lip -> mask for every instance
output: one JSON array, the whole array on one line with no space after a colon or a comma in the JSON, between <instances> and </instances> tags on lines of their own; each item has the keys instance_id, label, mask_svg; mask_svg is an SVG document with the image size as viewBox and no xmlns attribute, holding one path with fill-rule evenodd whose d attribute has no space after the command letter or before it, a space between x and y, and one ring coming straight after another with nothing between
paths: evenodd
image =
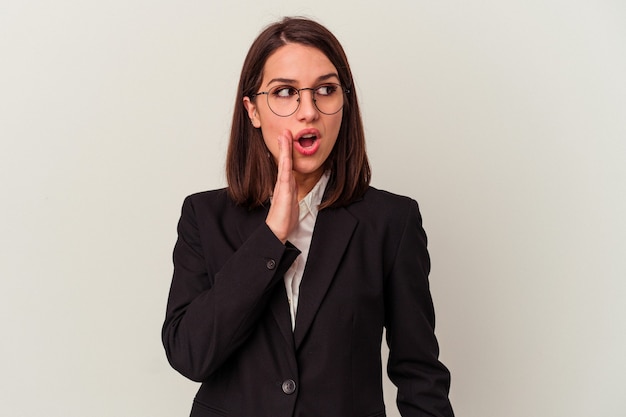
<instances>
[{"instance_id":1,"label":"lip","mask_svg":"<svg viewBox=\"0 0 626 417\"><path fill-rule=\"evenodd\" d=\"M319 130L312 128L308 128L300 131L294 136L293 143L293 149L297 151L301 154L307 156L313 155L319 150L321 137ZM300 145L299 139L306 135L315 135L316 139L313 144L309 147L304 147Z\"/></svg>"}]
</instances>

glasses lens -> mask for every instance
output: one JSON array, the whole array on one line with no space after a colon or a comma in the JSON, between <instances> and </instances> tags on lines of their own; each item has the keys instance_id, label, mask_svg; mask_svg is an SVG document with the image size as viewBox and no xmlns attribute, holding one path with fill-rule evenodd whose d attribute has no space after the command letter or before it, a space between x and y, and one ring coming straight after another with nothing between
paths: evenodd
<instances>
[{"instance_id":1,"label":"glasses lens","mask_svg":"<svg viewBox=\"0 0 626 417\"><path fill-rule=\"evenodd\" d=\"M315 88L314 93L315 104L320 112L328 115L337 113L343 106L344 95L341 86L337 84L324 84Z\"/></svg>"},{"instance_id":2,"label":"glasses lens","mask_svg":"<svg viewBox=\"0 0 626 417\"><path fill-rule=\"evenodd\" d=\"M292 114L297 110L299 103L299 93L297 89L289 86L279 86L270 90L268 96L268 104L271 110L276 114L280 116L288 116Z\"/></svg>"},{"instance_id":3,"label":"glasses lens","mask_svg":"<svg viewBox=\"0 0 626 417\"><path fill-rule=\"evenodd\" d=\"M276 114L284 117L289 116L297 111L300 103L301 95L301 91L308 90L311 92L313 100L317 109L322 113L329 115L337 113L343 107L344 99L343 90L339 84L323 84L313 88L306 88L299 90L294 87L288 86L279 86L270 90L267 96L268 104L271 110Z\"/></svg>"}]
</instances>

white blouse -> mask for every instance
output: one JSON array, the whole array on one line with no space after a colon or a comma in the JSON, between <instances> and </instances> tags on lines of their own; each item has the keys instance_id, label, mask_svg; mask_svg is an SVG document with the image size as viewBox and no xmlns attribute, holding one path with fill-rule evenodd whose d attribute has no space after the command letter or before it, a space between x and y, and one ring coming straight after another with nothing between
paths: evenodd
<instances>
[{"instance_id":1,"label":"white blouse","mask_svg":"<svg viewBox=\"0 0 626 417\"><path fill-rule=\"evenodd\" d=\"M330 176L328 172L325 172L313 188L299 203L299 220L297 225L293 231L289 235L287 240L300 250L301 252L284 276L284 280L290 308L292 327L292 331L295 327L295 320L297 309L300 284L302 280L309 251L313 232L318 213L318 209L321 202Z\"/></svg>"}]
</instances>

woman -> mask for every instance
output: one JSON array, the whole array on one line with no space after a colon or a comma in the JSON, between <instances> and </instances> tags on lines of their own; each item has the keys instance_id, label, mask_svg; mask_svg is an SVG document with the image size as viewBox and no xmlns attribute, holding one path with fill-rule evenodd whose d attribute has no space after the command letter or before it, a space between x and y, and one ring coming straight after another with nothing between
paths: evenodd
<instances>
[{"instance_id":1,"label":"woman","mask_svg":"<svg viewBox=\"0 0 626 417\"><path fill-rule=\"evenodd\" d=\"M193 405L191 416L306 417L384 416L380 346L384 326L390 351L388 374L398 388L397 403L402 416L453 416L448 398L449 372L438 360L438 347L434 332L434 315L427 277L430 265L418 207L413 200L369 187L370 174L361 119L351 72L342 47L327 29L311 20L287 18L266 28L253 43L242 68L227 159L228 188L192 195L184 201L174 253L174 273L162 336L170 364L186 377L202 383Z\"/></svg>"}]
</instances>

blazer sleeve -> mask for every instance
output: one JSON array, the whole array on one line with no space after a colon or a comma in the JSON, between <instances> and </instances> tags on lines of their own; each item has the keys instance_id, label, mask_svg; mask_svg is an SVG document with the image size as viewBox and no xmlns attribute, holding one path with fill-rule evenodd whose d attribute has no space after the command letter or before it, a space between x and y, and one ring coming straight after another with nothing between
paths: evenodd
<instances>
[{"instance_id":1,"label":"blazer sleeve","mask_svg":"<svg viewBox=\"0 0 626 417\"><path fill-rule=\"evenodd\" d=\"M430 261L427 249L427 241L417 203L411 199L405 219L404 229L401 235L392 269L386 281L385 297L386 313L386 337L389 348L388 373L391 380L398 388L397 401L398 409L403 417L453 417L453 411L448 398L450 383L450 375L447 369L438 359L439 352L438 343L434 334L435 320L433 304L429 288L428 276L430 269Z\"/></svg>"},{"instance_id":2,"label":"blazer sleeve","mask_svg":"<svg viewBox=\"0 0 626 417\"><path fill-rule=\"evenodd\" d=\"M222 252L227 245L218 230L206 231L200 230L192 196L185 199L178 227L178 237L173 253L174 270L164 325L162 329L162 339L170 364L182 374L192 380L200 382L206 379L239 347L246 341L266 307L274 288L300 252L291 244L283 245L264 222L243 242L216 272L209 271L208 265L219 264L205 259L212 256L213 250ZM213 214L202 212L203 216Z\"/></svg>"}]
</instances>

